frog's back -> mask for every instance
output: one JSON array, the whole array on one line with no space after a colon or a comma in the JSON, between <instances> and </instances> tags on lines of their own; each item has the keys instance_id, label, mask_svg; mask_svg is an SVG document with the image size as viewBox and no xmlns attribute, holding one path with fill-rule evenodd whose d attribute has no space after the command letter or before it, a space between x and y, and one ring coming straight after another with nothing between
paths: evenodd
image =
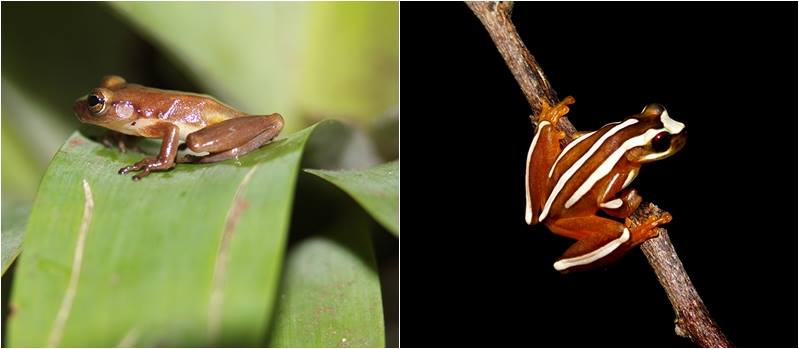
<instances>
[{"instance_id":1,"label":"frog's back","mask_svg":"<svg viewBox=\"0 0 799 349\"><path fill-rule=\"evenodd\" d=\"M236 117L244 116L245 114L207 95L151 88L135 84L127 84L114 91L116 101L131 103L140 118L151 119L158 119L173 122L190 124L203 127Z\"/></svg>"}]
</instances>

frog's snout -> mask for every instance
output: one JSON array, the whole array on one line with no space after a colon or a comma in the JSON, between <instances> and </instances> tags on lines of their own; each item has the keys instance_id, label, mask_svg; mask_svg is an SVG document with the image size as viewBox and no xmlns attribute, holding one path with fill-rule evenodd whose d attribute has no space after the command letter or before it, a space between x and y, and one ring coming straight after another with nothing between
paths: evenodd
<instances>
[{"instance_id":1,"label":"frog's snout","mask_svg":"<svg viewBox=\"0 0 799 349\"><path fill-rule=\"evenodd\" d=\"M83 117L85 112L87 111L86 101L86 97L81 97L74 102L73 107L73 112L76 117L83 122L84 118Z\"/></svg>"}]
</instances>

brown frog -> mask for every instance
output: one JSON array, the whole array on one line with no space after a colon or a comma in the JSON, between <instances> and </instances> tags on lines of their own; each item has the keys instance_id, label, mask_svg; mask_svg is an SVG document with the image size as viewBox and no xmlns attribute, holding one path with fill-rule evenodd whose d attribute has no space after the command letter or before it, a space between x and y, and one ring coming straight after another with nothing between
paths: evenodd
<instances>
[{"instance_id":1,"label":"brown frog","mask_svg":"<svg viewBox=\"0 0 799 349\"><path fill-rule=\"evenodd\" d=\"M133 171L142 171L131 178L138 180L148 175L153 171L167 171L175 166L177 151L182 140L192 152L206 155L199 156L187 155L181 162L207 163L225 160L243 155L268 143L276 137L283 128L284 120L280 114L260 115L249 115L224 104L212 97L206 95L152 88L126 82L121 76L105 76L97 88L75 101L73 108L75 114L81 122L100 126L127 135L163 139L159 154L118 170L121 175Z\"/></svg>"}]
</instances>

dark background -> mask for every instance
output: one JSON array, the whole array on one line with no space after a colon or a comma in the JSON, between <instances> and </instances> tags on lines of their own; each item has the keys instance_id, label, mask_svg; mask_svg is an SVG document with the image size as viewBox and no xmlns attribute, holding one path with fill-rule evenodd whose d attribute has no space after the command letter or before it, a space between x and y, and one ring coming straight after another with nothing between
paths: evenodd
<instances>
[{"instance_id":1,"label":"dark background","mask_svg":"<svg viewBox=\"0 0 799 349\"><path fill-rule=\"evenodd\" d=\"M664 103L673 118L686 124L690 134L685 148L674 157L644 166L634 185L644 198L671 212L675 219L667 226L676 249L715 320L737 347L797 347L797 138L797 3L552 4L517 2L512 15L520 35L538 61L561 98L571 94L576 100L569 117L579 130L592 130L640 111L648 102ZM694 346L673 334L673 310L641 252L635 249L617 263L602 270L560 275L551 265L573 241L550 233L543 226L525 226L523 174L527 150L533 135L527 102L480 22L463 3L401 3L401 85L403 174L402 178L403 228L401 283L402 346L600 346Z\"/></svg>"}]
</instances>

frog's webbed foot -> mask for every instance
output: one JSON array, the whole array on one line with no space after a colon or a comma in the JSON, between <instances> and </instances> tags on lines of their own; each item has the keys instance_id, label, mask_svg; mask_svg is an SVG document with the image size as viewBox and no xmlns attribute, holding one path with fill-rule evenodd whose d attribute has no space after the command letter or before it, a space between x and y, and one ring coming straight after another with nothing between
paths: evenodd
<instances>
[{"instance_id":1,"label":"frog's webbed foot","mask_svg":"<svg viewBox=\"0 0 799 349\"><path fill-rule=\"evenodd\" d=\"M135 181L139 180L144 177L148 176L152 171L162 171L171 169L175 166L174 161L168 161L162 160L156 157L151 158L146 158L132 165L127 166L122 168L117 172L120 174L126 174L132 171L142 171L131 178Z\"/></svg>"},{"instance_id":2,"label":"frog's webbed foot","mask_svg":"<svg viewBox=\"0 0 799 349\"><path fill-rule=\"evenodd\" d=\"M667 212L660 216L650 216L643 222L638 225L632 230L633 238L631 242L633 245L637 245L648 239L655 237L658 235L657 227L672 221L672 215ZM629 218L625 218L625 226L629 227L633 224Z\"/></svg>"},{"instance_id":3,"label":"frog's webbed foot","mask_svg":"<svg viewBox=\"0 0 799 349\"><path fill-rule=\"evenodd\" d=\"M103 136L101 140L102 144L109 148L115 148L119 149L122 153L126 153L129 149L136 152L143 153L145 152L139 147L138 142L141 138L117 132L108 132Z\"/></svg>"},{"instance_id":4,"label":"frog's webbed foot","mask_svg":"<svg viewBox=\"0 0 799 349\"><path fill-rule=\"evenodd\" d=\"M568 105L574 104L575 100L572 96L568 96L560 102L554 106L550 106L546 100L542 100L542 108L538 118L538 122L545 121L549 121L553 125L557 125L560 118L568 113L569 109Z\"/></svg>"}]
</instances>

